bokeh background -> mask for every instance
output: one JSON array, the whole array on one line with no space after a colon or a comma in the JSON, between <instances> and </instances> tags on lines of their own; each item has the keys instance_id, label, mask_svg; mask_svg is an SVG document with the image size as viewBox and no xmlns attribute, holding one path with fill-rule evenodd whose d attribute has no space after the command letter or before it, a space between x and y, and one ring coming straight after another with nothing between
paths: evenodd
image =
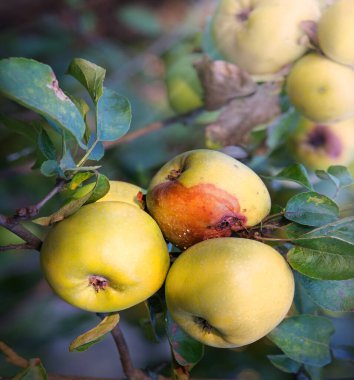
<instances>
[{"instance_id":1,"label":"bokeh background","mask_svg":"<svg viewBox=\"0 0 354 380\"><path fill-rule=\"evenodd\" d=\"M131 130L137 130L156 121L163 120L173 115L167 100L164 78L166 65L180 55L200 50L202 31L216 4L214 0L13 0L0 2L0 58L19 56L36 59L51 66L57 75L61 87L71 93L85 96L82 86L64 74L71 60L78 57L87 59L107 69L105 85L116 90L129 99L132 105L133 117ZM28 251L16 252L12 251L0 254L0 338L26 358L40 357L49 373L116 378L123 375L114 343L110 336L83 353L69 353L68 346L76 336L97 324L98 318L93 314L75 309L54 296L41 275L37 253ZM115 145L109 148L102 162L102 172L112 179L126 180L146 187L154 172L166 161L182 151L205 146L203 125L186 126L176 123L129 142ZM32 170L31 152L25 141L0 125L0 213L11 214L19 207L35 203L53 187L53 181ZM294 378L275 369L265 356L279 352L266 338L241 350L221 350L207 348L205 358L193 369L193 377L228 378L241 380L284 379ZM133 360L136 366L153 370L168 369L171 354L165 337L158 343L151 342L144 331L145 309L139 306L122 313L122 328L129 343ZM334 341L339 344L354 344L353 318L346 314L337 314L333 320L337 328ZM354 378L354 366L345 362L335 362L326 368L325 379ZM35 118L34 114L0 97L0 112L26 120ZM17 371L0 355L0 378L14 375ZM15 243L19 240L4 229L0 229L0 245ZM61 200L56 198L43 209L43 215L58 208Z\"/></svg>"}]
</instances>

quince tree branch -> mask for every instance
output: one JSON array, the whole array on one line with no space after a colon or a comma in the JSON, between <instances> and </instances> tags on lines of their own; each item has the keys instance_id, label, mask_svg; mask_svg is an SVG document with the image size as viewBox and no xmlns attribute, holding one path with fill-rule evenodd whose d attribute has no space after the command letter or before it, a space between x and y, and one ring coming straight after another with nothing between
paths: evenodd
<instances>
[{"instance_id":1,"label":"quince tree branch","mask_svg":"<svg viewBox=\"0 0 354 380\"><path fill-rule=\"evenodd\" d=\"M25 241L25 243L19 244L13 244L5 246L0 246L0 252L9 250L32 249L39 250L41 246L42 241L36 236L21 224L21 221L30 220L34 218L39 212L42 207L51 199L58 193L62 190L66 182L65 180L59 179L53 189L41 200L34 205L23 207L17 210L13 216L6 216L0 213L0 226L2 226L16 235Z\"/></svg>"}]
</instances>

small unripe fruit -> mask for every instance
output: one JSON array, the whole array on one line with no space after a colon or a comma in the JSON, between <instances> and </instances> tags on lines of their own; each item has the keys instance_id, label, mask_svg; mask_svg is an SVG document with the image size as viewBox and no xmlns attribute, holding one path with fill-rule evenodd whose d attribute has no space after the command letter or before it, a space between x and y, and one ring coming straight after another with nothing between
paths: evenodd
<instances>
[{"instance_id":1,"label":"small unripe fruit","mask_svg":"<svg viewBox=\"0 0 354 380\"><path fill-rule=\"evenodd\" d=\"M199 243L191 247L181 254L172 265L167 277L165 290L167 307L176 323L191 336L204 344L216 347L238 347L249 344L263 337L278 325L286 315L292 303L294 292L294 280L292 272L283 257L273 248L260 242L239 238L218 238Z\"/></svg>"},{"instance_id":2,"label":"small unripe fruit","mask_svg":"<svg viewBox=\"0 0 354 380\"><path fill-rule=\"evenodd\" d=\"M175 112L179 114L187 113L203 106L203 89L196 70L192 64L200 60L201 60L201 55L195 54L193 55L185 56L176 60L167 70L166 77L167 92L170 105Z\"/></svg>"},{"instance_id":3,"label":"small unripe fruit","mask_svg":"<svg viewBox=\"0 0 354 380\"><path fill-rule=\"evenodd\" d=\"M148 210L157 222L166 238L180 248L186 248L200 241L217 237L230 236L232 232L258 223L269 213L271 201L267 188L255 172L240 162L220 152L203 149L186 152L177 156L162 167L156 174L150 183L146 198Z\"/></svg>"},{"instance_id":4,"label":"small unripe fruit","mask_svg":"<svg viewBox=\"0 0 354 380\"><path fill-rule=\"evenodd\" d=\"M354 71L348 67L344 66L318 54L313 53L305 56L296 62L288 76L287 81L287 92L291 101L298 110L306 117L317 122L333 122L349 118L354 115Z\"/></svg>"}]
</instances>

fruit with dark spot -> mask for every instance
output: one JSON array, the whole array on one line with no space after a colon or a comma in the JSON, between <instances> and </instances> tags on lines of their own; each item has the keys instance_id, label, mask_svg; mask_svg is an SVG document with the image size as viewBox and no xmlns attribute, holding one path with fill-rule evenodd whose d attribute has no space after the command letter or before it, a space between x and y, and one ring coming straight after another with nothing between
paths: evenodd
<instances>
[{"instance_id":1,"label":"fruit with dark spot","mask_svg":"<svg viewBox=\"0 0 354 380\"><path fill-rule=\"evenodd\" d=\"M79 211L55 225L46 237L41 250L41 261L43 272L52 289L63 299L74 306L94 312L110 312L125 309L135 305L145 300L153 294L162 286L169 267L169 257L166 243L156 222L145 212L138 207L124 202L107 201L93 203L82 207Z\"/></svg>"},{"instance_id":2,"label":"fruit with dark spot","mask_svg":"<svg viewBox=\"0 0 354 380\"><path fill-rule=\"evenodd\" d=\"M349 165L354 158L354 118L331 124L319 123L314 122L302 117L295 131L290 138L289 143L290 148L293 152L296 160L311 169L322 169L326 170L330 165Z\"/></svg>"},{"instance_id":3,"label":"fruit with dark spot","mask_svg":"<svg viewBox=\"0 0 354 380\"><path fill-rule=\"evenodd\" d=\"M211 150L201 149L186 152L179 155L164 165L156 174L150 183L146 198L148 210L157 222L166 238L175 245L184 249L200 241L212 238L230 236L232 232L257 224L270 212L270 198L267 188L255 172L240 162L223 153ZM174 173L179 173L177 177Z\"/></svg>"},{"instance_id":4,"label":"fruit with dark spot","mask_svg":"<svg viewBox=\"0 0 354 380\"><path fill-rule=\"evenodd\" d=\"M249 344L263 337L278 325L286 315L292 303L294 292L294 280L292 272L283 257L273 248L260 242L252 240L239 238L219 238L201 242L191 247L180 255L172 265L167 277L165 290L167 307L176 323L191 336L204 344L216 347L237 347Z\"/></svg>"},{"instance_id":5,"label":"fruit with dark spot","mask_svg":"<svg viewBox=\"0 0 354 380\"><path fill-rule=\"evenodd\" d=\"M332 61L325 57L315 53L311 53L303 57L295 63L287 79L287 92L292 103L303 115L311 120L318 122L333 122L347 119L354 116L354 71L350 68Z\"/></svg>"}]
</instances>

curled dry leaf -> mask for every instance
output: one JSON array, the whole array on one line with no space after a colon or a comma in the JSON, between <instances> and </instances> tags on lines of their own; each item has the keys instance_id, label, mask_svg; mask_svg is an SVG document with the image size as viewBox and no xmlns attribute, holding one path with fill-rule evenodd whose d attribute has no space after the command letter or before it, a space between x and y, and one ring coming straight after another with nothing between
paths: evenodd
<instances>
[{"instance_id":1,"label":"curled dry leaf","mask_svg":"<svg viewBox=\"0 0 354 380\"><path fill-rule=\"evenodd\" d=\"M257 86L256 92L250 96L232 100L221 112L217 121L206 128L206 138L208 146L214 146L223 147L233 145L243 145L248 143L252 129L257 126L268 122L281 113L279 101L279 94L281 87L281 83L267 83Z\"/></svg>"},{"instance_id":2,"label":"curled dry leaf","mask_svg":"<svg viewBox=\"0 0 354 380\"><path fill-rule=\"evenodd\" d=\"M219 60L213 61L206 57L204 59L194 64L200 78L204 91L204 102L206 110L215 110L220 108L233 99L248 96L256 92L257 86L250 75L246 71L242 70L234 64Z\"/></svg>"}]
</instances>

